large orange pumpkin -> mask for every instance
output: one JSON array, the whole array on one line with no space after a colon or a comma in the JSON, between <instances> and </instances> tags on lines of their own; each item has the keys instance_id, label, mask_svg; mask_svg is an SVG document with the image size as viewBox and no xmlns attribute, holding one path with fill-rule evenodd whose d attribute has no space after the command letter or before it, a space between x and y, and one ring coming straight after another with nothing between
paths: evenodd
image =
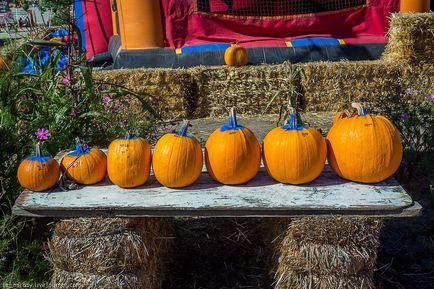
<instances>
[{"instance_id":1,"label":"large orange pumpkin","mask_svg":"<svg viewBox=\"0 0 434 289\"><path fill-rule=\"evenodd\" d=\"M223 184L232 185L243 184L255 177L259 169L261 156L259 144L253 132L246 128L237 124L235 108L232 107L229 118L229 123L222 126L214 131L209 137L206 143L205 150L205 161L208 172L213 179Z\"/></svg>"},{"instance_id":2,"label":"large orange pumpkin","mask_svg":"<svg viewBox=\"0 0 434 289\"><path fill-rule=\"evenodd\" d=\"M248 61L248 57L247 50L243 47L236 45L232 45L234 46L231 46L225 50L224 58L225 62L228 66L243 66L247 65Z\"/></svg>"},{"instance_id":3,"label":"large orange pumpkin","mask_svg":"<svg viewBox=\"0 0 434 289\"><path fill-rule=\"evenodd\" d=\"M263 155L266 168L270 176L274 179L279 182L291 184L301 184L310 182L317 178L321 173L324 167L327 154L327 147L324 138L318 130L305 126L297 125L295 110L291 107L289 117L289 122L282 127L275 128L268 133L264 139L263 144Z\"/></svg>"},{"instance_id":4,"label":"large orange pumpkin","mask_svg":"<svg viewBox=\"0 0 434 289\"><path fill-rule=\"evenodd\" d=\"M77 138L76 143L76 149L73 151L68 153L62 158L61 165L62 171L66 173L67 177L78 184L88 185L97 183L103 180L106 174L107 168L107 164L106 155L99 149L95 147L91 148L84 146Z\"/></svg>"},{"instance_id":5,"label":"large orange pumpkin","mask_svg":"<svg viewBox=\"0 0 434 289\"><path fill-rule=\"evenodd\" d=\"M167 134L160 138L155 146L153 154L153 171L156 178L162 185L173 188L185 187L195 182L199 177L201 173L203 164L202 150L198 141L191 137L187 136L187 130L189 122L185 121L182 125L178 133L174 134Z\"/></svg>"},{"instance_id":6,"label":"large orange pumpkin","mask_svg":"<svg viewBox=\"0 0 434 289\"><path fill-rule=\"evenodd\" d=\"M147 182L150 174L151 156L151 149L149 144L142 138L137 137L127 133L125 137L115 140L109 145L107 155L107 162L108 176L113 183L121 187L126 188L136 187L142 185Z\"/></svg>"},{"instance_id":7,"label":"large orange pumpkin","mask_svg":"<svg viewBox=\"0 0 434 289\"><path fill-rule=\"evenodd\" d=\"M365 183L374 183L382 181L393 175L398 168L402 159L403 151L401 140L399 133L395 126L386 118L382 116L375 116L367 113L365 109L358 103L354 103L351 105L357 109L357 116L347 117L335 122L327 135L328 153L328 160L333 170L341 177L353 181Z\"/></svg>"},{"instance_id":8,"label":"large orange pumpkin","mask_svg":"<svg viewBox=\"0 0 434 289\"><path fill-rule=\"evenodd\" d=\"M51 188L56 185L60 175L60 170L57 161L49 156L42 156L39 145L38 143L36 146L36 155L31 157L27 158L20 163L17 174L18 180L21 186L29 190L37 192L47 190Z\"/></svg>"}]
</instances>

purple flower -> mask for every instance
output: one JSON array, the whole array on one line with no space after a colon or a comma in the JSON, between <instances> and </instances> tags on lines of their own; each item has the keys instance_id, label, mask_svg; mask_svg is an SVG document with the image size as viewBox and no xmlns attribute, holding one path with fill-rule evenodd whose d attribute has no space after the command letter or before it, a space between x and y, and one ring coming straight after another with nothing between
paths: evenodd
<instances>
[{"instance_id":1,"label":"purple flower","mask_svg":"<svg viewBox=\"0 0 434 289\"><path fill-rule=\"evenodd\" d=\"M432 94L426 98L429 99L427 100L434 101L434 93Z\"/></svg>"},{"instance_id":2,"label":"purple flower","mask_svg":"<svg viewBox=\"0 0 434 289\"><path fill-rule=\"evenodd\" d=\"M64 76L66 77L63 77L62 82L62 84L66 86L69 85L71 80L70 79L68 76Z\"/></svg>"},{"instance_id":3,"label":"purple flower","mask_svg":"<svg viewBox=\"0 0 434 289\"><path fill-rule=\"evenodd\" d=\"M85 144L82 144L82 148L85 149L89 148L89 145L87 143L83 143Z\"/></svg>"},{"instance_id":4,"label":"purple flower","mask_svg":"<svg viewBox=\"0 0 434 289\"><path fill-rule=\"evenodd\" d=\"M416 95L421 93L421 90L411 89L412 88L408 89L405 91L407 94Z\"/></svg>"},{"instance_id":5,"label":"purple flower","mask_svg":"<svg viewBox=\"0 0 434 289\"><path fill-rule=\"evenodd\" d=\"M36 130L35 133L36 138L40 140L47 140L49 139L51 135L48 129L44 128L40 128Z\"/></svg>"},{"instance_id":6,"label":"purple flower","mask_svg":"<svg viewBox=\"0 0 434 289\"><path fill-rule=\"evenodd\" d=\"M106 96L102 97L102 103L105 105L109 104L111 102L111 98L109 96Z\"/></svg>"},{"instance_id":7,"label":"purple flower","mask_svg":"<svg viewBox=\"0 0 434 289\"><path fill-rule=\"evenodd\" d=\"M120 111L121 107L119 104L116 104L114 105L110 108L110 111L113 113L118 113Z\"/></svg>"},{"instance_id":8,"label":"purple flower","mask_svg":"<svg viewBox=\"0 0 434 289\"><path fill-rule=\"evenodd\" d=\"M74 117L78 116L81 112L81 109L80 108L76 108L76 109L70 112L69 115L70 117Z\"/></svg>"},{"instance_id":9,"label":"purple flower","mask_svg":"<svg viewBox=\"0 0 434 289\"><path fill-rule=\"evenodd\" d=\"M404 122L408 121L410 117L407 113L403 113L402 115L401 113L400 120Z\"/></svg>"}]
</instances>

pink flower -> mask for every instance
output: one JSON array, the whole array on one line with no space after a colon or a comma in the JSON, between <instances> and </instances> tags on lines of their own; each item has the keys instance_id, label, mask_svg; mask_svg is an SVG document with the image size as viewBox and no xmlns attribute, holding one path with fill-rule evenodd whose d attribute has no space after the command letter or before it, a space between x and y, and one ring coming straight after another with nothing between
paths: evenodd
<instances>
[{"instance_id":1,"label":"pink flower","mask_svg":"<svg viewBox=\"0 0 434 289\"><path fill-rule=\"evenodd\" d=\"M118 113L121 109L121 105L117 104L116 104L114 105L110 108L110 111L113 113Z\"/></svg>"},{"instance_id":2,"label":"pink flower","mask_svg":"<svg viewBox=\"0 0 434 289\"><path fill-rule=\"evenodd\" d=\"M80 108L76 108L76 109L70 112L69 115L70 117L74 117L78 116L81 112L81 109Z\"/></svg>"},{"instance_id":3,"label":"pink flower","mask_svg":"<svg viewBox=\"0 0 434 289\"><path fill-rule=\"evenodd\" d=\"M40 140L47 140L49 139L51 135L48 129L44 128L40 128L36 130L35 133L36 138Z\"/></svg>"},{"instance_id":4,"label":"pink flower","mask_svg":"<svg viewBox=\"0 0 434 289\"><path fill-rule=\"evenodd\" d=\"M434 93L432 94L429 96L428 95L428 100L434 101Z\"/></svg>"},{"instance_id":5,"label":"pink flower","mask_svg":"<svg viewBox=\"0 0 434 289\"><path fill-rule=\"evenodd\" d=\"M111 98L108 96L104 96L102 99L102 103L105 105L109 104L111 102Z\"/></svg>"},{"instance_id":6,"label":"pink flower","mask_svg":"<svg viewBox=\"0 0 434 289\"><path fill-rule=\"evenodd\" d=\"M66 86L69 85L71 80L70 79L68 76L64 76L66 77L63 77L62 82L62 84Z\"/></svg>"},{"instance_id":7,"label":"pink flower","mask_svg":"<svg viewBox=\"0 0 434 289\"><path fill-rule=\"evenodd\" d=\"M90 146L86 143L82 144L82 146L83 149L88 149L89 147Z\"/></svg>"}]
</instances>

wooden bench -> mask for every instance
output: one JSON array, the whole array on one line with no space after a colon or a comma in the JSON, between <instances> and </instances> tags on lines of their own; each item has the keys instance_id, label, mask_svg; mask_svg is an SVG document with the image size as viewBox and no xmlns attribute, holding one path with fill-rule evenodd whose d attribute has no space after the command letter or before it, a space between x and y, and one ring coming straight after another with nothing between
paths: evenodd
<instances>
[{"instance_id":1,"label":"wooden bench","mask_svg":"<svg viewBox=\"0 0 434 289\"><path fill-rule=\"evenodd\" d=\"M172 189L161 187L151 175L150 181L144 186L132 189L123 189L111 184L107 179L97 185L89 186L79 186L76 190L66 191L56 188L46 192L38 193L27 191L22 192L13 206L13 213L20 216L71 218L81 217L90 218L99 216L117 218L169 217L263 217L268 223L271 219L281 223L282 217L290 217L280 228L281 232L271 239L275 239L280 235L279 242L289 242L283 237L290 238L294 235L291 231L295 229L290 220L310 222L314 220L327 220L324 226L329 226L331 222L339 228L343 219L352 222L355 228L350 232L342 231L342 235L353 234L356 240L373 226L369 219L376 219L402 217L413 217L421 214L422 207L410 197L395 179L391 178L381 183L369 185L355 183L343 180L334 174L328 164L321 176L311 184L296 186L280 184L270 178L263 167L255 179L245 185L227 186L214 182L204 170L199 180L192 186L182 189ZM373 261L362 270L355 271L349 267L355 266L351 260L360 260L359 256L348 257L350 249L337 243L343 242L321 233L321 244L316 244L316 248L327 245L332 245L342 252L340 266L348 267L344 275L332 276L338 284L345 284L338 288L351 288L360 282L364 284L361 288L371 288L373 267L376 256L376 248L374 244L378 243L378 229L370 231L372 242L362 243L375 248L367 248ZM288 264L282 264L284 258L277 258L276 281L281 288L295 288L292 282L301 276L294 277L297 272L286 269ZM304 282L317 283L323 280L312 269L320 256L313 259L305 260L309 263L308 273L302 276ZM282 257L285 253L285 248L282 244L275 253ZM306 238L313 238L312 232L306 232ZM324 273L327 281L331 273ZM296 251L299 246L301 241L296 241ZM89 232L90 236L99 232ZM320 228L325 232L329 228ZM314 252L323 252L321 248ZM361 222L366 225L360 227ZM309 244L316 241L309 240Z\"/></svg>"}]
</instances>

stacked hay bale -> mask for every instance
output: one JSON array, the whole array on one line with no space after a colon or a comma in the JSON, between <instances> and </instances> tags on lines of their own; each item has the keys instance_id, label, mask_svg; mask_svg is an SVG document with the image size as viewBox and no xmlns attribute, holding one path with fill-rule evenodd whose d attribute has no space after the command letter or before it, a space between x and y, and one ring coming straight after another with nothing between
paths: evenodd
<instances>
[{"instance_id":1,"label":"stacked hay bale","mask_svg":"<svg viewBox=\"0 0 434 289\"><path fill-rule=\"evenodd\" d=\"M384 56L384 60L395 62L403 61L408 62L426 62L432 64L434 57L434 47L433 43L434 39L434 13L400 13L391 15L390 28L388 32L389 39Z\"/></svg>"},{"instance_id":2,"label":"stacked hay bale","mask_svg":"<svg viewBox=\"0 0 434 289\"><path fill-rule=\"evenodd\" d=\"M196 86L190 73L184 69L121 69L117 70L103 71L94 72L95 81L112 83L126 87L137 93L146 93L152 95L144 100L149 102L156 111L165 119L184 118L192 117L196 104Z\"/></svg>"},{"instance_id":3,"label":"stacked hay bale","mask_svg":"<svg viewBox=\"0 0 434 289\"><path fill-rule=\"evenodd\" d=\"M165 261L171 240L171 220L163 218L79 218L63 220L56 225L53 237L49 243L54 268L54 272L51 281L53 288L138 289L149 289L160 288Z\"/></svg>"},{"instance_id":4,"label":"stacked hay bale","mask_svg":"<svg viewBox=\"0 0 434 289\"><path fill-rule=\"evenodd\" d=\"M282 231L274 230L274 236L268 236L267 240L274 240L272 247L276 255L273 259L275 283L276 288L287 289L308 289L312 288L321 289L351 289L355 288L362 289L370 289L374 288L372 281L373 269L376 263L377 249L379 245L379 234L382 224L381 220L355 217L306 217L290 219L277 219L275 228L287 228Z\"/></svg>"}]
</instances>

